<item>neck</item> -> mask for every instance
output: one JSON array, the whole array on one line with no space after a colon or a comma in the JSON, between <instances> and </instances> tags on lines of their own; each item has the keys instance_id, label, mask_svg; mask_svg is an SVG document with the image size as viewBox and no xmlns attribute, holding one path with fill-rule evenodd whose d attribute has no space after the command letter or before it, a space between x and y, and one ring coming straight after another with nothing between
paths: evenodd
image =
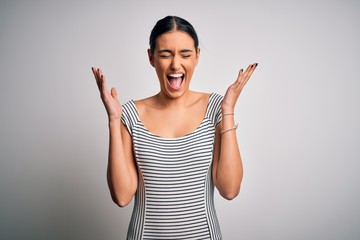
<instances>
[{"instance_id":1,"label":"neck","mask_svg":"<svg viewBox=\"0 0 360 240\"><path fill-rule=\"evenodd\" d=\"M191 102L191 97L193 94L193 92L191 91L187 91L187 92L180 96L181 97L173 98L168 96L162 92L160 92L156 95L155 96L156 101L159 106L169 109L169 108L176 109L188 107Z\"/></svg>"}]
</instances>

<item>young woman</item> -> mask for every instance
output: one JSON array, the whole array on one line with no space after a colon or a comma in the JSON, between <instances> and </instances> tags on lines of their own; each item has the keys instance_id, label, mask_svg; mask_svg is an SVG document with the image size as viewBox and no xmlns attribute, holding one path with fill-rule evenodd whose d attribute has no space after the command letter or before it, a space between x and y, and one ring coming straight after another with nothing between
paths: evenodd
<instances>
[{"instance_id":1,"label":"young woman","mask_svg":"<svg viewBox=\"0 0 360 240\"><path fill-rule=\"evenodd\" d=\"M257 63L249 65L245 72L241 69L237 79L227 90L224 97L216 93L201 93L190 90L190 82L200 56L199 41L193 26L184 19L174 16L168 16L157 22L150 35L150 47L148 54L150 63L155 69L159 80L160 90L156 95L136 101L132 100L122 105L118 101L116 88L108 90L104 76L100 68L92 68L104 104L108 114L110 135L107 179L113 201L121 207L126 206L135 195L134 208L126 239L221 239L221 233L214 206L213 193L215 185L222 197L231 200L239 194L243 173L242 162L237 141L234 114L235 105L242 90L257 66Z\"/></svg>"}]
</instances>

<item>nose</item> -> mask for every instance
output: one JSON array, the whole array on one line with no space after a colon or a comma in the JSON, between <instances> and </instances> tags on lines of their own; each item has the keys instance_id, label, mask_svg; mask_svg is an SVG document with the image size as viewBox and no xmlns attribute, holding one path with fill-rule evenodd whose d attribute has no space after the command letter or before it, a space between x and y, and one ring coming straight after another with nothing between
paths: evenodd
<instances>
[{"instance_id":1,"label":"nose","mask_svg":"<svg viewBox=\"0 0 360 240\"><path fill-rule=\"evenodd\" d=\"M171 69L174 70L179 70L180 68L180 61L179 57L175 55L172 59L171 65Z\"/></svg>"}]
</instances>

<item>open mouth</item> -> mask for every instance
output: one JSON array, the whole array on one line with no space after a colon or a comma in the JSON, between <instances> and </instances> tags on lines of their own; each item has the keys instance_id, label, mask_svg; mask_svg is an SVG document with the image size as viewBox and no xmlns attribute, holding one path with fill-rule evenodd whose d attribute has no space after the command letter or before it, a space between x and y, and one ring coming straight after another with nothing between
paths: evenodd
<instances>
[{"instance_id":1,"label":"open mouth","mask_svg":"<svg viewBox=\"0 0 360 240\"><path fill-rule=\"evenodd\" d=\"M181 86L184 79L184 74L182 73L172 73L174 74L169 74L167 75L167 79L171 88L176 89L180 89Z\"/></svg>"}]
</instances>

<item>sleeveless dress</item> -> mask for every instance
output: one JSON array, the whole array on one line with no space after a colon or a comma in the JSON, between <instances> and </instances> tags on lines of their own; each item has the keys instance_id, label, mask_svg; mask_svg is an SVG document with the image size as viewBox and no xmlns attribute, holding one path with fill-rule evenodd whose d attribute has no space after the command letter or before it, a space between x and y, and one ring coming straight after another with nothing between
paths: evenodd
<instances>
[{"instance_id":1,"label":"sleeveless dress","mask_svg":"<svg viewBox=\"0 0 360 240\"><path fill-rule=\"evenodd\" d=\"M166 138L157 136L146 129L140 119L133 99L123 105L122 123L126 126L132 138L134 155L137 163L139 180L137 191L135 195L133 213L129 224L127 240L154 239L158 240L163 239L204 239L217 240L222 239L219 225L214 206L214 187L212 179L212 165L215 134L215 130L221 119L221 102L224 97L215 93L210 94L205 116L196 130L184 136L176 138Z\"/></svg>"}]
</instances>

